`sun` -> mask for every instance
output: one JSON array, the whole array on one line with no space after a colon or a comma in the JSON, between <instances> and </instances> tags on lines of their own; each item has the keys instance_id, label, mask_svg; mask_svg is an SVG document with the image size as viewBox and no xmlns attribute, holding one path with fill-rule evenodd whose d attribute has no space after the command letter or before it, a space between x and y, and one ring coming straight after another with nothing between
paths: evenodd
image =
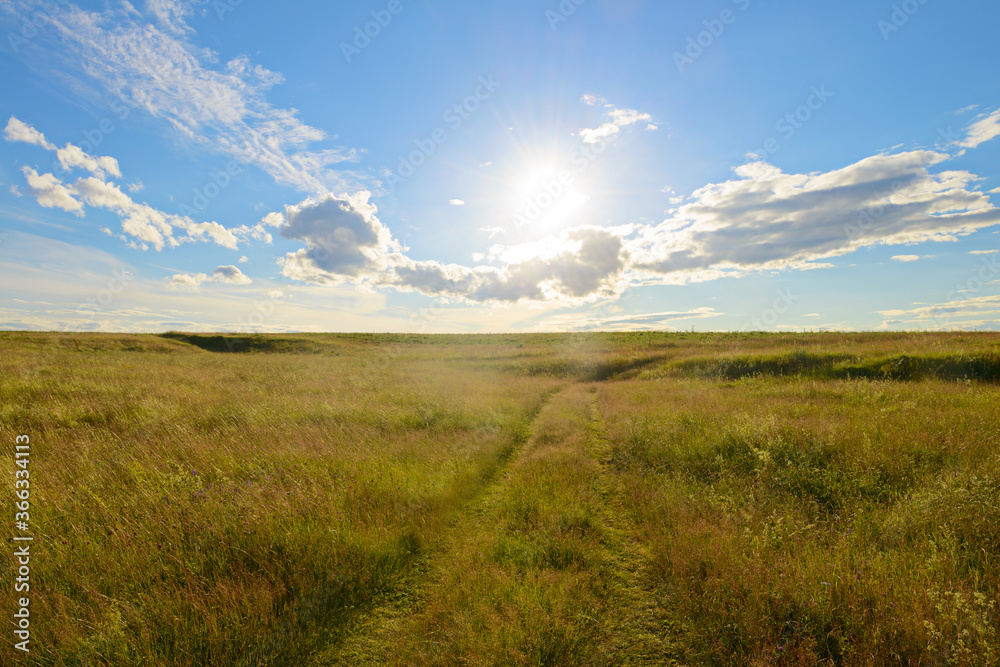
<instances>
[{"instance_id":1,"label":"sun","mask_svg":"<svg viewBox=\"0 0 1000 667\"><path fill-rule=\"evenodd\" d=\"M578 223L585 211L585 206L589 198L582 190L571 172L547 166L532 169L526 174L521 174L512 180L511 199L514 210L514 219L520 232L552 232Z\"/></svg>"}]
</instances>

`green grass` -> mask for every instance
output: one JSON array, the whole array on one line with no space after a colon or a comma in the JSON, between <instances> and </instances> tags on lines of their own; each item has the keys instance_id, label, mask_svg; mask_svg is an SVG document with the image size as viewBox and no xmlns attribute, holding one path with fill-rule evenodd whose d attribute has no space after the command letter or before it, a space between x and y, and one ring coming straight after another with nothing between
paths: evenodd
<instances>
[{"instance_id":1,"label":"green grass","mask_svg":"<svg viewBox=\"0 0 1000 667\"><path fill-rule=\"evenodd\" d=\"M579 334L439 336L425 335L139 335L0 333L0 432L8 444L21 433L31 436L32 655L18 664L10 636L0 646L1 664L80 665L562 665L675 664L706 665L990 665L1000 660L996 634L1000 541L1000 336L988 334ZM6 505L13 511L14 457L0 461ZM6 573L15 565L9 548L1 559Z\"/></svg>"}]
</instances>

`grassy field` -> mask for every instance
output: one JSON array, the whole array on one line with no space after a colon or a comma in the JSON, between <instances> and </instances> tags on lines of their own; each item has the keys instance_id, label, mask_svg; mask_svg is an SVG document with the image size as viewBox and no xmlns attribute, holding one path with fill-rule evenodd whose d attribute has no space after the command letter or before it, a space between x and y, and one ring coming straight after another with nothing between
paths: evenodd
<instances>
[{"instance_id":1,"label":"grassy field","mask_svg":"<svg viewBox=\"0 0 1000 667\"><path fill-rule=\"evenodd\" d=\"M418 336L364 335L215 336L0 333L0 437L7 443L0 473L13 536L15 436L31 437L31 654L14 651L13 541L1 555L7 631L0 643L0 665L1000 665L997 606L1000 576L1000 334L650 334Z\"/></svg>"}]
</instances>

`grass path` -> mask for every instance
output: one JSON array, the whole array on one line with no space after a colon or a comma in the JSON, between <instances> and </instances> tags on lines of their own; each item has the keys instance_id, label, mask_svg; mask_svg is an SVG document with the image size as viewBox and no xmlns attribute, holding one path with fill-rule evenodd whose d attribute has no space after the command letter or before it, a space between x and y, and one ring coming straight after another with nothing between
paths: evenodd
<instances>
[{"instance_id":1,"label":"grass path","mask_svg":"<svg viewBox=\"0 0 1000 667\"><path fill-rule=\"evenodd\" d=\"M311 656L303 664L315 667L384 664L387 656L394 653L403 622L426 602L426 585L443 557L459 547L473 518L482 515L507 477L510 464L517 459L530 441L530 436L526 441L515 445L497 463L476 494L464 507L459 509L449 527L431 543L425 546L424 553L416 559L403 577L372 607L354 615L351 622L333 637L324 649ZM540 413L551 399L551 394L540 407Z\"/></svg>"},{"instance_id":2,"label":"grass path","mask_svg":"<svg viewBox=\"0 0 1000 667\"><path fill-rule=\"evenodd\" d=\"M611 453L595 387L590 387L588 409L589 451L601 464L601 472L596 482L604 501L600 517L607 533L606 547L613 562L613 585L617 589L618 613L612 615L618 629L610 638L603 651L610 657L606 664L636 665L643 664L671 665L680 664L676 658L683 652L675 642L677 632L669 613L653 593L655 588L648 566L650 556L627 509L626 490L621 478L612 468Z\"/></svg>"},{"instance_id":3,"label":"grass path","mask_svg":"<svg viewBox=\"0 0 1000 667\"><path fill-rule=\"evenodd\" d=\"M311 659L310 665L452 664L599 665L672 664L671 632L664 612L645 585L647 555L623 509L623 488L610 466L602 419L590 384L571 384L549 399L533 422L529 439L477 499L465 508L451 527L382 603L357 617L344 636Z\"/></svg>"}]
</instances>

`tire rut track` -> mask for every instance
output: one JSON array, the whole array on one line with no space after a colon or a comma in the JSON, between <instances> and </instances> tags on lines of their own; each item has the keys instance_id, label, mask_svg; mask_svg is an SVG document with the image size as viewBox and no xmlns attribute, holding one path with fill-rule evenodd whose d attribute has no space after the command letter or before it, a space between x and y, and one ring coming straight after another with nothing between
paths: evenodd
<instances>
[{"instance_id":1,"label":"tire rut track","mask_svg":"<svg viewBox=\"0 0 1000 667\"><path fill-rule=\"evenodd\" d=\"M384 664L387 653L392 648L392 636L401 629L402 620L426 602L426 588L438 562L454 552L472 525L481 519L499 495L511 469L535 440L537 422L547 407L568 385L563 385L552 390L541 400L529 423L526 435L511 445L507 451L501 454L475 494L456 510L446 529L435 538L424 554L417 558L414 564L405 571L398 585L388 592L379 603L355 615L348 627L340 632L334 642L322 651L308 658L303 664L315 667L374 665Z\"/></svg>"}]
</instances>

